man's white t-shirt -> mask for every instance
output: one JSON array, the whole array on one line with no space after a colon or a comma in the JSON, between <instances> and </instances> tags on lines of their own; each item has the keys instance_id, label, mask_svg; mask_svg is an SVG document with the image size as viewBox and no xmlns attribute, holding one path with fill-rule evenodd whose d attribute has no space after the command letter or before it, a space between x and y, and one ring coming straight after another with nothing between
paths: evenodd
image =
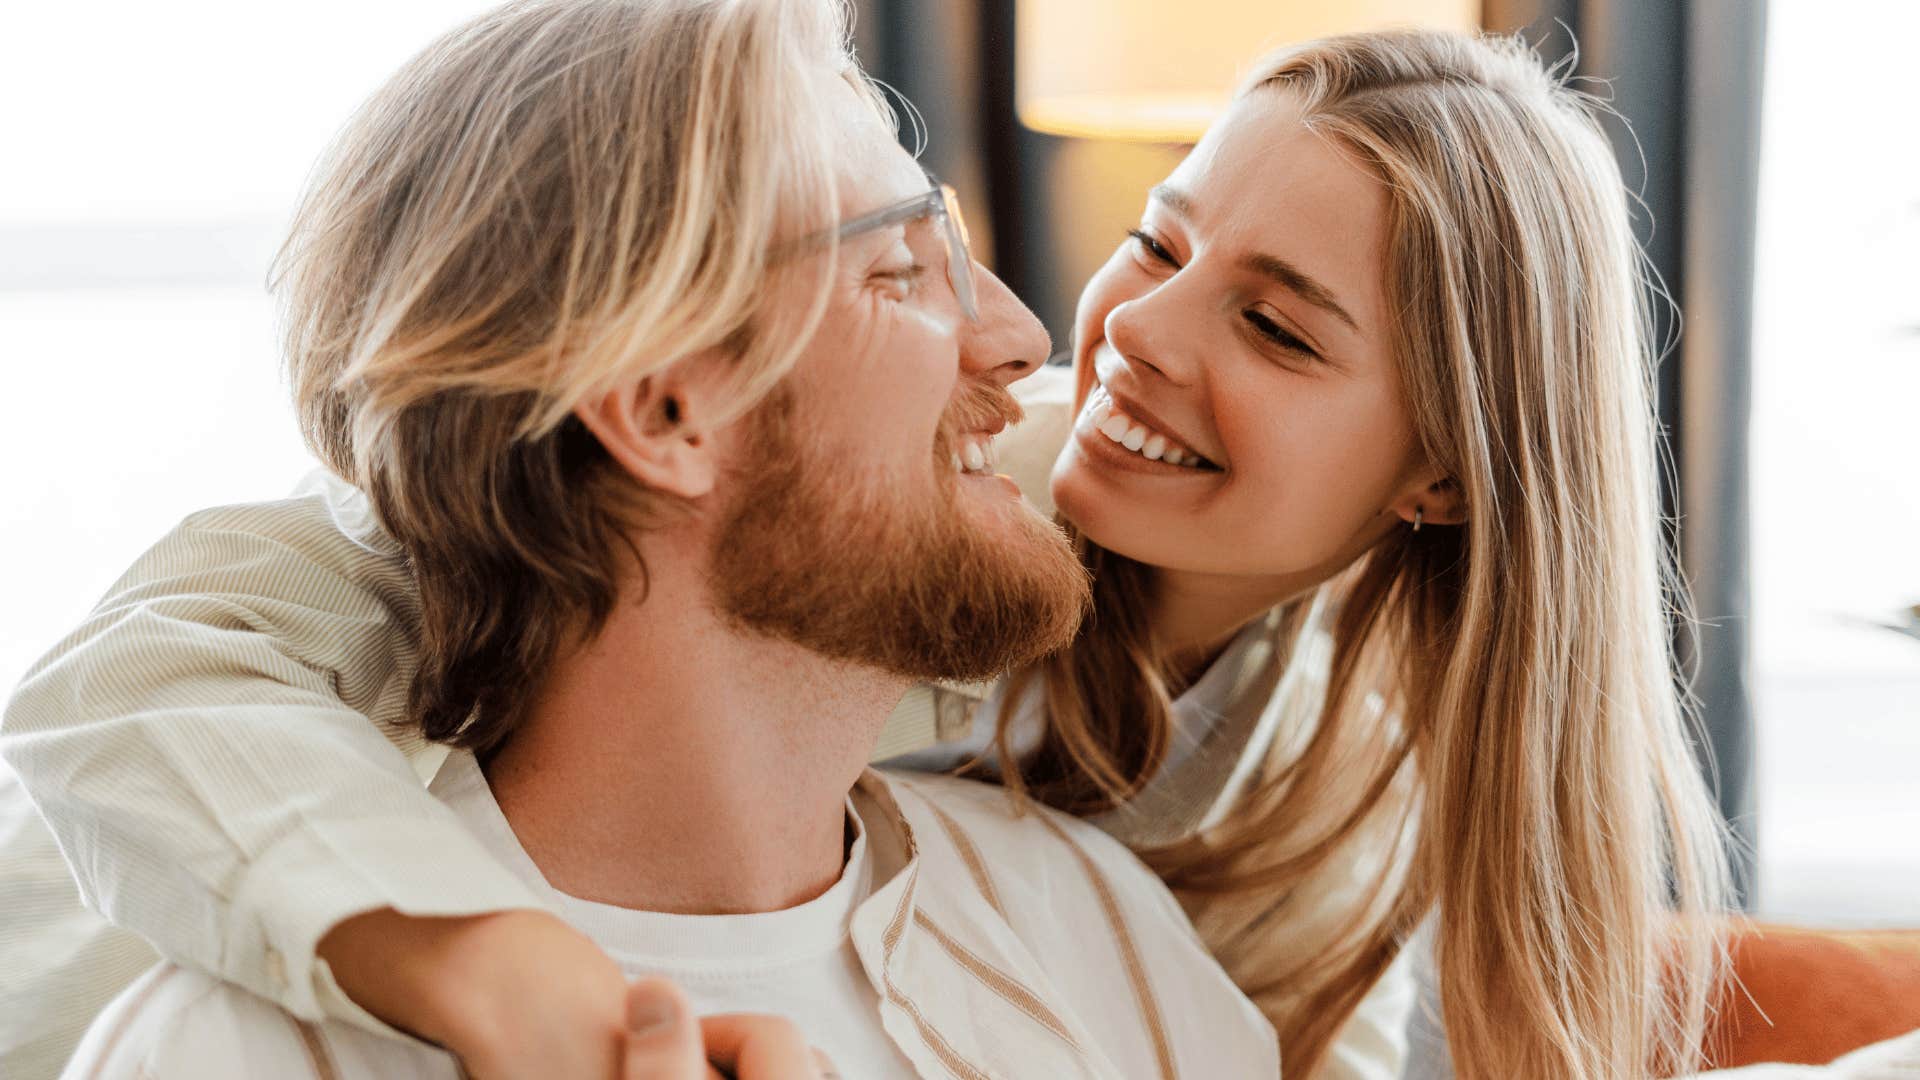
<instances>
[{"instance_id":1,"label":"man's white t-shirt","mask_svg":"<svg viewBox=\"0 0 1920 1080\"><path fill-rule=\"evenodd\" d=\"M518 841L472 755L450 755L430 789L462 817L497 858L526 879L564 920L590 937L616 961L629 979L651 974L672 979L687 993L697 1013L752 1012L786 1016L849 1077L912 1075L911 1065L873 1020L880 1006L851 942L848 928L854 912L873 892L873 871L865 825L852 799L846 805L853 836L841 878L817 898L783 911L738 915L683 915L634 910L572 897L551 887Z\"/></svg>"},{"instance_id":2,"label":"man's white t-shirt","mask_svg":"<svg viewBox=\"0 0 1920 1080\"><path fill-rule=\"evenodd\" d=\"M631 910L571 897L554 889L519 843L472 755L455 751L435 775L430 790L495 858L531 889L541 903L606 949L630 978L653 974L676 980L700 1013L763 1012L785 1016L849 1078L956 1077L1046 1080L1279 1075L1274 1030L1212 959L1161 882L1121 845L1089 825L1039 807L1016 808L1002 789L944 777L906 778L868 771L847 800L852 837L841 879L813 900L780 912L698 917ZM122 992L91 1027L63 1075L91 1080L238 1080L243 1077L456 1079L464 1075L453 1056L426 1043L382 1035L342 1021L303 1022L264 999L198 972L162 964Z\"/></svg>"}]
</instances>

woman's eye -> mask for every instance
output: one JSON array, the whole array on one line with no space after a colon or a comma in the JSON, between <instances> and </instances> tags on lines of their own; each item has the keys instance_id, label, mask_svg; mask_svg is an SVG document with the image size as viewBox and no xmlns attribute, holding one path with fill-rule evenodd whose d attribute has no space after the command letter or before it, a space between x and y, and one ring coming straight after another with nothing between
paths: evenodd
<instances>
[{"instance_id":1,"label":"woman's eye","mask_svg":"<svg viewBox=\"0 0 1920 1080\"><path fill-rule=\"evenodd\" d=\"M1243 314L1246 322L1262 337L1283 348L1301 353L1311 358L1317 355L1303 340L1257 309L1250 309Z\"/></svg>"},{"instance_id":2,"label":"woman's eye","mask_svg":"<svg viewBox=\"0 0 1920 1080\"><path fill-rule=\"evenodd\" d=\"M1169 250L1150 234L1140 229L1128 229L1128 235L1153 259L1169 266L1179 266Z\"/></svg>"}]
</instances>

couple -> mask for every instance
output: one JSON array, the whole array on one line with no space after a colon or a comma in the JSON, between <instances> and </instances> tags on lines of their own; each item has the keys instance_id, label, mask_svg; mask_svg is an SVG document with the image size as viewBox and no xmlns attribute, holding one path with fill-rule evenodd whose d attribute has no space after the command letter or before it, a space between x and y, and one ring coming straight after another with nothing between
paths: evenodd
<instances>
[{"instance_id":1,"label":"couple","mask_svg":"<svg viewBox=\"0 0 1920 1080\"><path fill-rule=\"evenodd\" d=\"M1269 56L1085 289L1070 372L1039 367L1049 345L1037 321L971 256L952 200L899 149L830 0L548 0L505 7L441 38L369 100L326 160L281 259L289 364L306 437L334 476L294 500L196 514L140 561L87 623L31 672L7 711L4 747L95 905L177 961L138 978L91 1026L75 1075L612 1075L704 1075L703 1052L747 1076L1267 1076L1390 1077L1402 1067L1412 994L1405 942L1430 917L1453 1062L1465 1076L1634 1076L1693 1063L1721 961L1708 919L1725 901L1715 816L1688 751L1668 653L1642 293L1622 182L1586 104L1514 42L1417 33L1340 37ZM126 984L109 961L50 973L46 1000L102 1001ZM994 455L1053 460L1050 525L994 467ZM693 1059L690 1011L785 1015L709 1022ZM871 771L876 745L917 770ZM932 774L965 764L1000 787Z\"/></svg>"}]
</instances>

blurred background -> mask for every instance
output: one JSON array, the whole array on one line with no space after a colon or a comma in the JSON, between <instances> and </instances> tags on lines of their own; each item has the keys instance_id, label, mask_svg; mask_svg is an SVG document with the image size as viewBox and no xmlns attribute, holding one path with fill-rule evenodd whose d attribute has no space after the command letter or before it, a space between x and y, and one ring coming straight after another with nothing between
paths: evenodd
<instances>
[{"instance_id":1,"label":"blurred background","mask_svg":"<svg viewBox=\"0 0 1920 1080\"><path fill-rule=\"evenodd\" d=\"M1920 7L1891 0L1382 0L1364 3L1235 0L859 0L858 44L869 67L917 104L930 125L924 158L967 197L978 251L1035 307L1064 347L1078 288L1136 220L1147 188L1173 166L1235 72L1266 46L1330 31L1409 20L1522 33L1556 61L1580 46L1575 70L1631 120L1639 141L1615 131L1626 176L1645 201L1641 232L1687 320L1661 371L1662 408L1677 460L1672 508L1704 623L1691 652L1711 738L1701 753L1747 846L1747 898L1762 915L1826 925L1915 924L1920 906L1920 614L1920 258L1920 150L1907 51L1920 34ZM434 35L491 4L454 0L304 5L202 0L166 5L114 1L17 6L0 49L0 453L8 495L0 508L0 682L7 686L85 614L129 562L192 509L280 496L313 464L298 440L281 377L265 270L311 161L359 100Z\"/></svg>"}]
</instances>

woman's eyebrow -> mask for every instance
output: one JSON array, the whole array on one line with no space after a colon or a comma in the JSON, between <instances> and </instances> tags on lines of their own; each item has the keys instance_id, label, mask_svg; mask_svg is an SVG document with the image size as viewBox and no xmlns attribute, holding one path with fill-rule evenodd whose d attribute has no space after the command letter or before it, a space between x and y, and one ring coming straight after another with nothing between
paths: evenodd
<instances>
[{"instance_id":1,"label":"woman's eyebrow","mask_svg":"<svg viewBox=\"0 0 1920 1080\"><path fill-rule=\"evenodd\" d=\"M1191 197L1179 189L1165 183L1154 186L1150 191L1150 199L1160 202L1182 217L1192 217L1193 203Z\"/></svg>"},{"instance_id":2,"label":"woman's eyebrow","mask_svg":"<svg viewBox=\"0 0 1920 1080\"><path fill-rule=\"evenodd\" d=\"M1357 333L1359 329L1355 320L1338 302L1333 293L1316 279L1286 260L1270 254L1256 253L1241 257L1239 262L1244 269L1271 280L1294 293L1307 302L1331 313ZM1191 219L1194 211L1194 201L1186 192L1167 184L1160 184L1151 189L1150 197L1181 217Z\"/></svg>"},{"instance_id":3,"label":"woman's eyebrow","mask_svg":"<svg viewBox=\"0 0 1920 1080\"><path fill-rule=\"evenodd\" d=\"M1307 302L1331 313L1358 334L1359 329L1355 321L1337 301L1329 290L1315 279L1285 260L1273 255L1255 253L1243 257L1239 262L1244 268L1273 281L1293 292Z\"/></svg>"}]
</instances>

